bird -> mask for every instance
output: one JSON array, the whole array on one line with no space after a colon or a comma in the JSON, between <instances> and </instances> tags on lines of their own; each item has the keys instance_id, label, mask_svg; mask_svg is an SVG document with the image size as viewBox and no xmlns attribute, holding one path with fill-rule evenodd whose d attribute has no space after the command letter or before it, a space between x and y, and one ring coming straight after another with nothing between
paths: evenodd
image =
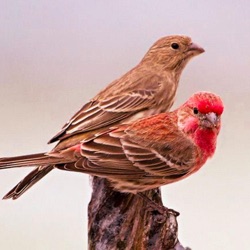
<instances>
[{"instance_id":1,"label":"bird","mask_svg":"<svg viewBox=\"0 0 250 250\"><path fill-rule=\"evenodd\" d=\"M69 152L69 157L71 157L72 147L78 148L82 141L87 141L100 134L104 133L111 127L125 123L132 122L140 118L168 111L173 104L179 83L181 73L190 59L206 51L197 44L193 43L190 37L182 35L171 35L159 39L151 46L137 66L136 66L119 78L113 81L80 109L62 128L48 143L58 142L55 148L49 154L37 154L28 156L13 158L4 158L0 159L0 169L5 168L24 166L36 166L37 168L32 171L9 192L3 199L11 198L16 199L22 195L28 189L52 170L60 157L61 152ZM103 162L104 167L109 162L106 158ZM67 159L68 164L73 159ZM56 166L62 168L61 164ZM65 161L67 157L64 153Z\"/></svg>"},{"instance_id":2,"label":"bird","mask_svg":"<svg viewBox=\"0 0 250 250\"><path fill-rule=\"evenodd\" d=\"M80 141L75 145L64 147L60 144L48 153L30 155L0 159L0 169L6 168L21 167L32 165L49 166L63 170L74 171L88 174L108 179L114 190L124 193L140 194L145 191L178 181L187 177L199 170L215 152L217 139L221 126L221 118L224 108L223 102L219 96L209 92L198 92L190 97L185 103L175 110L171 112L166 112L139 119L135 121L126 123L118 124ZM15 198L15 188L6 198Z\"/></svg>"}]
</instances>

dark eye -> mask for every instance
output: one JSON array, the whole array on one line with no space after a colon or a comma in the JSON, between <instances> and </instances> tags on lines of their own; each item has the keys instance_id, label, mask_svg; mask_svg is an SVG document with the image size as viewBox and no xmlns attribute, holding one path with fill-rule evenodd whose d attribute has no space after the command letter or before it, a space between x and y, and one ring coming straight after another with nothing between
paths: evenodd
<instances>
[{"instance_id":1,"label":"dark eye","mask_svg":"<svg viewBox=\"0 0 250 250\"><path fill-rule=\"evenodd\" d=\"M194 114L198 114L199 113L198 108L194 107L193 110L193 112Z\"/></svg>"},{"instance_id":2,"label":"dark eye","mask_svg":"<svg viewBox=\"0 0 250 250\"><path fill-rule=\"evenodd\" d=\"M179 44L177 43L173 43L172 42L171 47L176 50L179 48Z\"/></svg>"}]
</instances>

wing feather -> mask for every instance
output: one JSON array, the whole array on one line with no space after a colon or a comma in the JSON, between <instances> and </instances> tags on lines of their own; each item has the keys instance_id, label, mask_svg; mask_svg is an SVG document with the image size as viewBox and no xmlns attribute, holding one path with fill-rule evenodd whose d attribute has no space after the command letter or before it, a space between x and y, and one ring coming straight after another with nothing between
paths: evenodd
<instances>
[{"instance_id":1,"label":"wing feather","mask_svg":"<svg viewBox=\"0 0 250 250\"><path fill-rule=\"evenodd\" d=\"M148 147L148 144L137 138L137 143L134 138L130 138L125 130L119 130L98 136L98 137L81 145L81 155L85 161L78 161L75 168L80 169L84 172L99 176L104 176L110 179L114 179L114 174L125 175L129 175L132 181L134 173L136 179L138 175L150 178L154 177L167 179L168 177L173 178L173 176L181 176L188 173L193 164L193 155L186 152L193 151L193 145L188 140L185 144L186 146L179 147L181 151L186 153L186 158L181 159L178 161L175 160L176 155L182 154L175 148L176 142L171 131L165 135L165 139L164 150L162 151L158 149L157 142L153 142L155 146Z\"/></svg>"},{"instance_id":2,"label":"wing feather","mask_svg":"<svg viewBox=\"0 0 250 250\"><path fill-rule=\"evenodd\" d=\"M149 87L144 91L145 86L141 82L141 86L137 82L137 89L133 90L128 89L123 91L121 89L120 93L110 93L110 96L106 97L103 100L100 95L100 97L92 100L83 106L63 127L49 142L50 143L67 138L75 134L82 133L101 128L107 126L111 126L131 116L140 111L146 110L155 106L159 101L158 95L162 88L161 79L162 78L154 76L148 76L146 80L144 79Z\"/></svg>"}]
</instances>

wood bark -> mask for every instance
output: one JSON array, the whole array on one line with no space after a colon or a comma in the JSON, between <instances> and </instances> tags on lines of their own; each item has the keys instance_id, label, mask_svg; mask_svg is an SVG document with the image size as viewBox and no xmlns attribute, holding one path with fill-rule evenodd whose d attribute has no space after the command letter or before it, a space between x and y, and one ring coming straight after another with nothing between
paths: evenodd
<instances>
[{"instance_id":1,"label":"wood bark","mask_svg":"<svg viewBox=\"0 0 250 250\"><path fill-rule=\"evenodd\" d=\"M147 206L147 202L140 197L135 195L116 192L109 186L109 182L105 179L94 177L93 180L93 188L92 197L88 209L88 244L89 250L169 250L184 250L178 240L178 226L176 217L172 214L163 218L158 212L149 210ZM145 192L148 197L157 203L162 205L161 194L159 189L156 189Z\"/></svg>"}]
</instances>

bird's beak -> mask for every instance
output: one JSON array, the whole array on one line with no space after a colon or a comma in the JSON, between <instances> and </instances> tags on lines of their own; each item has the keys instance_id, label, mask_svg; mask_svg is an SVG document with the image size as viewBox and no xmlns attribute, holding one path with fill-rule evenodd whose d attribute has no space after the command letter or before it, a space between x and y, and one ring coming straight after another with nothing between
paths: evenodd
<instances>
[{"instance_id":1,"label":"bird's beak","mask_svg":"<svg viewBox=\"0 0 250 250\"><path fill-rule=\"evenodd\" d=\"M193 52L195 54L200 54L206 51L201 47L198 45L194 43L191 43L189 46L188 51Z\"/></svg>"},{"instance_id":2,"label":"bird's beak","mask_svg":"<svg viewBox=\"0 0 250 250\"><path fill-rule=\"evenodd\" d=\"M211 113L206 114L206 120L209 122L210 126L208 127L217 127L219 122L219 118L217 114L213 112L209 112Z\"/></svg>"}]
</instances>

